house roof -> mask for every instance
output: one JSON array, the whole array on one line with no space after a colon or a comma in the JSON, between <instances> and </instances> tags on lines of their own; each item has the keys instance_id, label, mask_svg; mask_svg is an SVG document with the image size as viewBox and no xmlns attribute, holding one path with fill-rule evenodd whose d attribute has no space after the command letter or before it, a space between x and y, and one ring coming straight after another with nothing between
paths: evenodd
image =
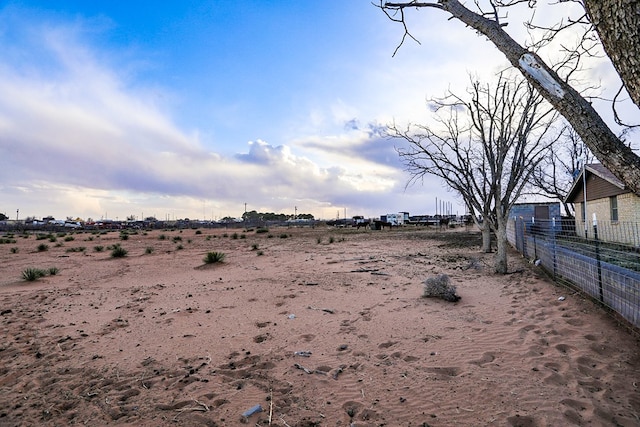
<instances>
[{"instance_id":1,"label":"house roof","mask_svg":"<svg viewBox=\"0 0 640 427\"><path fill-rule=\"evenodd\" d=\"M626 190L627 188L624 183L617 178L614 174L601 164L598 163L586 164L574 181L565 199L565 202L570 202L575 198L576 194L582 190L583 180L583 174L586 174L587 179L590 175L594 175L601 179L618 188L621 190Z\"/></svg>"}]
</instances>

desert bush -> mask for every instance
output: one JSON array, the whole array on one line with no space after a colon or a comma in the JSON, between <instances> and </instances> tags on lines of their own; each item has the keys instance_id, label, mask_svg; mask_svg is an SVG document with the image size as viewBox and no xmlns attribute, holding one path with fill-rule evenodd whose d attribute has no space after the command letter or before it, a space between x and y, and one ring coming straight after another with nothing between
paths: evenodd
<instances>
[{"instance_id":1,"label":"desert bush","mask_svg":"<svg viewBox=\"0 0 640 427\"><path fill-rule=\"evenodd\" d=\"M48 250L49 248L49 246L43 243L42 243L38 245L37 250L39 252L43 252Z\"/></svg>"},{"instance_id":2,"label":"desert bush","mask_svg":"<svg viewBox=\"0 0 640 427\"><path fill-rule=\"evenodd\" d=\"M256 234L261 234L270 232L269 231L269 229L265 227L260 228L256 229Z\"/></svg>"},{"instance_id":3,"label":"desert bush","mask_svg":"<svg viewBox=\"0 0 640 427\"><path fill-rule=\"evenodd\" d=\"M240 239L246 239L246 235L245 234L241 234L243 235L240 235Z\"/></svg>"},{"instance_id":4,"label":"desert bush","mask_svg":"<svg viewBox=\"0 0 640 427\"><path fill-rule=\"evenodd\" d=\"M55 243L57 241L57 237L53 235L52 235L48 238L50 242Z\"/></svg>"},{"instance_id":5,"label":"desert bush","mask_svg":"<svg viewBox=\"0 0 640 427\"><path fill-rule=\"evenodd\" d=\"M456 302L462 298L456 294L456 287L450 284L450 279L448 275L444 274L442 274L429 278L424 282L423 297L431 297L440 298L450 302Z\"/></svg>"},{"instance_id":6,"label":"desert bush","mask_svg":"<svg viewBox=\"0 0 640 427\"><path fill-rule=\"evenodd\" d=\"M204 240L209 241L210 241L212 236L209 235L205 237L207 238Z\"/></svg>"},{"instance_id":7,"label":"desert bush","mask_svg":"<svg viewBox=\"0 0 640 427\"><path fill-rule=\"evenodd\" d=\"M160 239L158 240L166 240L167 238L168 237L164 234L160 234L158 238Z\"/></svg>"},{"instance_id":8,"label":"desert bush","mask_svg":"<svg viewBox=\"0 0 640 427\"><path fill-rule=\"evenodd\" d=\"M48 270L48 274L51 275L57 275L59 273L59 269L56 267L50 267Z\"/></svg>"},{"instance_id":9,"label":"desert bush","mask_svg":"<svg viewBox=\"0 0 640 427\"><path fill-rule=\"evenodd\" d=\"M15 239L7 238L0 238L0 244L5 244L16 243L16 241Z\"/></svg>"},{"instance_id":10,"label":"desert bush","mask_svg":"<svg viewBox=\"0 0 640 427\"><path fill-rule=\"evenodd\" d=\"M176 243L182 241L182 237L180 236L174 236L172 239L173 242Z\"/></svg>"},{"instance_id":11,"label":"desert bush","mask_svg":"<svg viewBox=\"0 0 640 427\"><path fill-rule=\"evenodd\" d=\"M253 243L251 247L253 251L258 250L259 245L257 243L254 243L254 245Z\"/></svg>"},{"instance_id":12,"label":"desert bush","mask_svg":"<svg viewBox=\"0 0 640 427\"><path fill-rule=\"evenodd\" d=\"M288 238L289 236L289 235L285 233L281 233L279 237L283 239Z\"/></svg>"},{"instance_id":13,"label":"desert bush","mask_svg":"<svg viewBox=\"0 0 640 427\"><path fill-rule=\"evenodd\" d=\"M22 274L22 278L27 281L34 281L42 277L46 276L47 273L46 270L41 269L32 267L30 267L23 270Z\"/></svg>"},{"instance_id":14,"label":"desert bush","mask_svg":"<svg viewBox=\"0 0 640 427\"><path fill-rule=\"evenodd\" d=\"M236 232L234 232L231 237L233 240L234 238L234 240L239 238L239 234Z\"/></svg>"},{"instance_id":15,"label":"desert bush","mask_svg":"<svg viewBox=\"0 0 640 427\"><path fill-rule=\"evenodd\" d=\"M119 237L121 241L122 240L125 241L129 239L129 234L125 232L124 232L122 233L121 233Z\"/></svg>"},{"instance_id":16,"label":"desert bush","mask_svg":"<svg viewBox=\"0 0 640 427\"><path fill-rule=\"evenodd\" d=\"M185 247L181 244L180 244L176 246L176 250L183 250L184 248Z\"/></svg>"},{"instance_id":17,"label":"desert bush","mask_svg":"<svg viewBox=\"0 0 640 427\"><path fill-rule=\"evenodd\" d=\"M97 252L103 252L104 250L104 246L100 245L96 245L98 246L94 246L94 251Z\"/></svg>"},{"instance_id":18,"label":"desert bush","mask_svg":"<svg viewBox=\"0 0 640 427\"><path fill-rule=\"evenodd\" d=\"M11 253L15 254L19 252L19 248L17 247L12 247L10 250Z\"/></svg>"},{"instance_id":19,"label":"desert bush","mask_svg":"<svg viewBox=\"0 0 640 427\"><path fill-rule=\"evenodd\" d=\"M38 233L36 236L36 240L43 240L48 239L52 236L50 234L46 234Z\"/></svg>"},{"instance_id":20,"label":"desert bush","mask_svg":"<svg viewBox=\"0 0 640 427\"><path fill-rule=\"evenodd\" d=\"M335 242L335 238L332 236L330 236L329 241L330 245L331 244Z\"/></svg>"},{"instance_id":21,"label":"desert bush","mask_svg":"<svg viewBox=\"0 0 640 427\"><path fill-rule=\"evenodd\" d=\"M213 251L209 251L205 256L203 260L206 264L211 264L216 263L223 262L226 256L226 254L222 252Z\"/></svg>"},{"instance_id":22,"label":"desert bush","mask_svg":"<svg viewBox=\"0 0 640 427\"><path fill-rule=\"evenodd\" d=\"M64 241L69 242L69 241L73 241L75 238L73 236L69 235L65 237L64 236Z\"/></svg>"},{"instance_id":23,"label":"desert bush","mask_svg":"<svg viewBox=\"0 0 640 427\"><path fill-rule=\"evenodd\" d=\"M152 254L154 252L154 248L152 247L146 247L145 252L145 254Z\"/></svg>"},{"instance_id":24,"label":"desert bush","mask_svg":"<svg viewBox=\"0 0 640 427\"><path fill-rule=\"evenodd\" d=\"M260 251L257 251L257 255L260 256L264 255L264 252L262 250L258 250Z\"/></svg>"},{"instance_id":25,"label":"desert bush","mask_svg":"<svg viewBox=\"0 0 640 427\"><path fill-rule=\"evenodd\" d=\"M129 252L118 244L114 245L113 244L111 255L112 259L113 258L125 257L128 253Z\"/></svg>"},{"instance_id":26,"label":"desert bush","mask_svg":"<svg viewBox=\"0 0 640 427\"><path fill-rule=\"evenodd\" d=\"M195 233L197 235L202 234L202 231L200 230L196 230Z\"/></svg>"}]
</instances>

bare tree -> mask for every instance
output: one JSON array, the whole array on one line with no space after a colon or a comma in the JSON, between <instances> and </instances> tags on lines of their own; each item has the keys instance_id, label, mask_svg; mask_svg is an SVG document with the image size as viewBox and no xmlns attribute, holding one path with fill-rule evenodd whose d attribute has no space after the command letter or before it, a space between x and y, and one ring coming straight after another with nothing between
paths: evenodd
<instances>
[{"instance_id":1,"label":"bare tree","mask_svg":"<svg viewBox=\"0 0 640 427\"><path fill-rule=\"evenodd\" d=\"M553 135L557 113L524 79L516 80L502 73L494 85L473 81L466 95L460 96L450 92L443 98L432 101L435 125L409 125L403 130L394 125L389 127L388 133L391 137L400 138L408 143L408 148L396 148L412 178L412 182L428 175L439 176L447 186L459 194L477 222L482 214L483 249L488 250L490 232L495 231L497 246L495 272L507 273L507 243L506 228L510 209L528 185L529 178L549 147L556 141L558 135Z\"/></svg>"},{"instance_id":2,"label":"bare tree","mask_svg":"<svg viewBox=\"0 0 640 427\"><path fill-rule=\"evenodd\" d=\"M551 148L547 152L543 159L537 166L531 176L531 182L537 191L535 195L542 195L554 199L559 199L563 205L565 213L570 217L574 217L575 212L572 204L565 201L568 192L581 167L585 163L591 163L593 156L584 145L579 136L571 127L564 128L563 137Z\"/></svg>"},{"instance_id":3,"label":"bare tree","mask_svg":"<svg viewBox=\"0 0 640 427\"><path fill-rule=\"evenodd\" d=\"M487 37L545 98L572 126L599 161L631 189L635 193L640 195L640 157L613 132L589 102L564 79L560 78L556 71L550 67L532 50L527 49L515 41L504 29L499 17L499 7L526 2L523 0L487 0L488 10L471 11L458 0L409 1L397 3L381 1L380 6L390 19L402 23L405 33L402 40L407 36L411 37L406 24L404 14L406 8L431 8L445 12ZM633 35L638 33L640 19L638 2L622 0L585 0L587 9L599 32L614 29L632 37L624 37L624 42L617 41L616 36L600 37L605 41L604 46L634 100L639 105L634 93L640 71L638 67L638 38ZM616 9L611 6L618 5L624 9L624 21L618 18ZM636 56L623 54L626 45ZM623 30L627 23L636 24L632 29ZM612 8L605 12L604 4ZM564 1L580 2L578 0L559 0ZM477 6L481 3L477 0L473 2Z\"/></svg>"}]
</instances>

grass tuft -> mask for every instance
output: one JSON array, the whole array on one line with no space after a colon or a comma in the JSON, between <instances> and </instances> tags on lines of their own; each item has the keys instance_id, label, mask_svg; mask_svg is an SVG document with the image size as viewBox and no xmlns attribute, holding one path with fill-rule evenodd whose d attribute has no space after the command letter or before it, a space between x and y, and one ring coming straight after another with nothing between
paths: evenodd
<instances>
[{"instance_id":1,"label":"grass tuft","mask_svg":"<svg viewBox=\"0 0 640 427\"><path fill-rule=\"evenodd\" d=\"M206 264L210 264L219 263L223 262L226 256L226 254L222 252L213 251L209 251L205 256L203 260Z\"/></svg>"}]
</instances>

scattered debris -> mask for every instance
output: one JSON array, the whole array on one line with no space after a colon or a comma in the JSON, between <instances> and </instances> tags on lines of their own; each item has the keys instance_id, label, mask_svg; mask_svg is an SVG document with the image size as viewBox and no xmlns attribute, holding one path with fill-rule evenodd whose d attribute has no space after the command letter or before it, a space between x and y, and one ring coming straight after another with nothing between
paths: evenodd
<instances>
[{"instance_id":1,"label":"scattered debris","mask_svg":"<svg viewBox=\"0 0 640 427\"><path fill-rule=\"evenodd\" d=\"M302 370L306 373L308 374L312 374L313 372L313 371L297 363L293 365L295 366L294 367L298 369Z\"/></svg>"},{"instance_id":2,"label":"scattered debris","mask_svg":"<svg viewBox=\"0 0 640 427\"><path fill-rule=\"evenodd\" d=\"M564 296L560 296L558 299L558 301L564 301L566 298Z\"/></svg>"},{"instance_id":3,"label":"scattered debris","mask_svg":"<svg viewBox=\"0 0 640 427\"><path fill-rule=\"evenodd\" d=\"M318 310L322 311L332 314L336 313L334 309L326 308L320 308L312 306L308 306L309 309Z\"/></svg>"},{"instance_id":4,"label":"scattered debris","mask_svg":"<svg viewBox=\"0 0 640 427\"><path fill-rule=\"evenodd\" d=\"M311 351L297 351L293 353L295 354L293 355L297 356L306 357L310 357L312 353Z\"/></svg>"},{"instance_id":5,"label":"scattered debris","mask_svg":"<svg viewBox=\"0 0 640 427\"><path fill-rule=\"evenodd\" d=\"M257 413L262 412L263 410L262 406L259 404L256 405L250 408L244 412L242 414L243 417L249 417L254 414Z\"/></svg>"},{"instance_id":6,"label":"scattered debris","mask_svg":"<svg viewBox=\"0 0 640 427\"><path fill-rule=\"evenodd\" d=\"M288 317L288 319L295 319L296 317L296 315L294 314L289 314Z\"/></svg>"}]
</instances>

